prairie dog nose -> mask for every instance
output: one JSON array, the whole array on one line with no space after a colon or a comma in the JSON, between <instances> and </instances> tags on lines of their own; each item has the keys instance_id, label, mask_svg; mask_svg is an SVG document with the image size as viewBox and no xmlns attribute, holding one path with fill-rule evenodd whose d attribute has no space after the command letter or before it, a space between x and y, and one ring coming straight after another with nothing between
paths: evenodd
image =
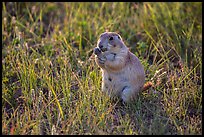
<instances>
[{"instance_id":1,"label":"prairie dog nose","mask_svg":"<svg viewBox=\"0 0 204 137\"><path fill-rule=\"evenodd\" d=\"M102 52L107 51L107 49L106 45L103 45L101 41L99 44L98 42L98 46L99 48Z\"/></svg>"}]
</instances>

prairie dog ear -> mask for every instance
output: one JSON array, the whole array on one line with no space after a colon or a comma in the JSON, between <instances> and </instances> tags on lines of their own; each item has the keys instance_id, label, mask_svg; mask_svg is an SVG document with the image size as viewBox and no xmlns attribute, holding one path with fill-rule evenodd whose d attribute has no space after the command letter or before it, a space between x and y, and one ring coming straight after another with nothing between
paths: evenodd
<instances>
[{"instance_id":1,"label":"prairie dog ear","mask_svg":"<svg viewBox=\"0 0 204 137\"><path fill-rule=\"evenodd\" d=\"M106 32L102 33L99 37L100 38L104 35L108 33Z\"/></svg>"}]
</instances>

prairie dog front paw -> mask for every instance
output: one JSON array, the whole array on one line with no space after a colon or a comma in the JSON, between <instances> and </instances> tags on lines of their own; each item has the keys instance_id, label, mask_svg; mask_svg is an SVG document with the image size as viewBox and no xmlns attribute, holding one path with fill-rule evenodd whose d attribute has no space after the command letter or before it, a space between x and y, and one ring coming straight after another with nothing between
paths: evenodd
<instances>
[{"instance_id":1,"label":"prairie dog front paw","mask_svg":"<svg viewBox=\"0 0 204 137\"><path fill-rule=\"evenodd\" d=\"M97 56L101 54L101 50L100 49L96 47L95 49L94 47L94 54L97 55Z\"/></svg>"},{"instance_id":2,"label":"prairie dog front paw","mask_svg":"<svg viewBox=\"0 0 204 137\"><path fill-rule=\"evenodd\" d=\"M106 60L106 58L102 52L97 46L95 49L94 47L94 54L98 57L96 57L98 60L100 64L104 64Z\"/></svg>"}]
</instances>

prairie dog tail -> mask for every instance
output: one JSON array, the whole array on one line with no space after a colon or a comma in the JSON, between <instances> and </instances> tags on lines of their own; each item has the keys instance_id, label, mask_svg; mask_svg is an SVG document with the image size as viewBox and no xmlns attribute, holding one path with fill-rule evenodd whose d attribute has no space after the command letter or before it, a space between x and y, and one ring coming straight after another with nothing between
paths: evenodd
<instances>
[{"instance_id":1,"label":"prairie dog tail","mask_svg":"<svg viewBox=\"0 0 204 137\"><path fill-rule=\"evenodd\" d=\"M142 90L143 91L147 90L148 89L153 86L153 83L151 82L146 82L143 87Z\"/></svg>"}]
</instances>

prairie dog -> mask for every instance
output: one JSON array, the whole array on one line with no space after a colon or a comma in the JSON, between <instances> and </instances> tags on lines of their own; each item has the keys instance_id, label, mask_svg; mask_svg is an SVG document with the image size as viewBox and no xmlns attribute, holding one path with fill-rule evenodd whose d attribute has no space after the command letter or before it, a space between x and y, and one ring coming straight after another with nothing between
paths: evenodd
<instances>
[{"instance_id":1,"label":"prairie dog","mask_svg":"<svg viewBox=\"0 0 204 137\"><path fill-rule=\"evenodd\" d=\"M131 53L127 47L124 43L120 35L114 32L105 32L101 34L99 39L97 43L97 48L94 49L95 59L95 60L97 64L101 69L102 73L102 90L103 92L107 92L111 97L117 97L121 98L124 102L129 102L135 99L136 94L144 88L145 76L144 69L141 63L137 57L132 53Z\"/></svg>"}]
</instances>

